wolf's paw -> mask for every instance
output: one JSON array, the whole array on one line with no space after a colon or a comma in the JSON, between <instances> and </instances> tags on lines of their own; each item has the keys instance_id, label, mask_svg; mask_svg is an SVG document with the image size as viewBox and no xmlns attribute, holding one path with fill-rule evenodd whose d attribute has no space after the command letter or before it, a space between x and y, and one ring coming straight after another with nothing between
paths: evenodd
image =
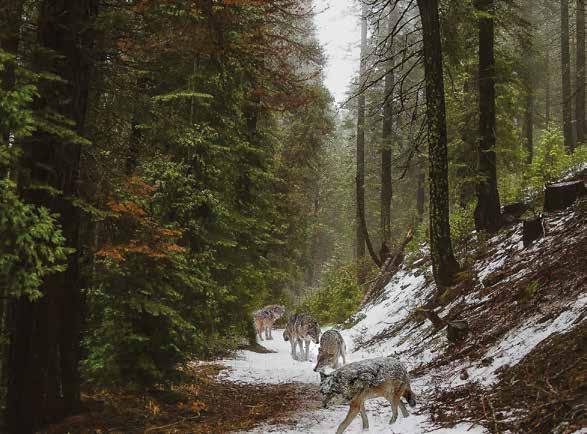
<instances>
[{"instance_id":1,"label":"wolf's paw","mask_svg":"<svg viewBox=\"0 0 587 434\"><path fill-rule=\"evenodd\" d=\"M270 336L271 337L266 337L266 340L272 340L274 339Z\"/></svg>"},{"instance_id":2,"label":"wolf's paw","mask_svg":"<svg viewBox=\"0 0 587 434\"><path fill-rule=\"evenodd\" d=\"M389 423L390 425L395 423L397 419L397 415L393 415L391 418Z\"/></svg>"}]
</instances>

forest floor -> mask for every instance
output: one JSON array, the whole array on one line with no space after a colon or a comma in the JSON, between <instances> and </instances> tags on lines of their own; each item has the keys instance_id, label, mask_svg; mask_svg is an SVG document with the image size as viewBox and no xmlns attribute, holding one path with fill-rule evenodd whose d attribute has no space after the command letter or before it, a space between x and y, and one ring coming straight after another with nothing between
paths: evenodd
<instances>
[{"instance_id":1,"label":"forest floor","mask_svg":"<svg viewBox=\"0 0 587 434\"><path fill-rule=\"evenodd\" d=\"M587 203L583 201L568 209L545 217L546 236L527 248L522 245L521 224L510 226L488 241L476 244L456 286L440 296L431 279L430 266L422 259L399 271L378 298L364 307L348 321L343 334L351 361L392 354L400 358L409 368L418 404L407 418L399 417L394 426L387 425L391 411L388 403L378 398L368 401L367 408L372 432L403 433L530 433L583 434L587 433L587 244ZM52 433L224 433L228 432L333 433L346 414L347 405L321 409L318 391L319 377L313 370L317 349L312 343L309 362L294 361L289 354L289 343L283 341L280 330L273 330L274 340L260 342L269 352L258 348L239 351L234 357L214 362L193 362L186 367L187 381L168 392L137 395L98 391L88 392L85 401L88 411L48 430ZM417 310L433 301L440 301L443 307L436 311L442 318L467 320L471 333L464 342L456 345L448 342L445 330L436 330ZM347 428L349 433L362 432L359 417Z\"/></svg>"}]
</instances>

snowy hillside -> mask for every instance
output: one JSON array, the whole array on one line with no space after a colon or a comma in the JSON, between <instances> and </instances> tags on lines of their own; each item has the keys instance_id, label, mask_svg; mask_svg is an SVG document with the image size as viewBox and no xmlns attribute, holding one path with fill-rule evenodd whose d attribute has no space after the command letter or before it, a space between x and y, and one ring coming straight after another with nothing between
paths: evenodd
<instances>
[{"instance_id":1,"label":"snowy hillside","mask_svg":"<svg viewBox=\"0 0 587 434\"><path fill-rule=\"evenodd\" d=\"M412 388L418 396L418 405L407 419L400 417L393 426L387 425L391 412L388 402L379 399L370 401L367 406L372 432L419 433L477 433L495 431L527 432L524 424L531 423L532 409L521 401L517 409L500 404L502 384L509 371L534 354L541 361L548 357L539 353L540 349L554 338L584 329L587 306L586 276L587 240L584 211L572 209L545 218L547 236L525 250L521 241L521 223L505 230L488 242L483 253L477 253L476 262L450 295L450 302L437 312L442 318L467 320L470 326L470 335L462 344L454 345L448 342L445 330L435 330L430 322L417 314L417 308L425 305L435 296L436 288L429 277L430 271L426 265L401 270L386 287L382 295L355 315L356 324L342 332L348 347L350 361L392 354L396 355L408 366L412 376ZM273 384L295 382L319 384L319 375L313 372L317 348L312 344L309 362L293 361L289 354L289 343L282 341L280 330L274 332L275 340L260 343L276 353L262 354L247 351L240 352L237 359L222 362L231 369L220 373L224 378L236 382ZM297 414L293 424L285 426L262 425L255 432L312 433L333 432L346 414L347 405ZM580 432L576 424L566 423L558 433ZM346 432L361 432L361 423L357 417Z\"/></svg>"}]
</instances>

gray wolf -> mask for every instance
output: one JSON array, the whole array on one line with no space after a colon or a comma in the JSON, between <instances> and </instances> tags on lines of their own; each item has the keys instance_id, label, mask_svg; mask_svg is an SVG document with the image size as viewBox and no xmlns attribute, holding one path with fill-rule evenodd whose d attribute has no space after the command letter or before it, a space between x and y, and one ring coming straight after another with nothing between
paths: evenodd
<instances>
[{"instance_id":1,"label":"gray wolf","mask_svg":"<svg viewBox=\"0 0 587 434\"><path fill-rule=\"evenodd\" d=\"M391 357L380 357L351 363L340 368L328 375L320 371L321 382L320 389L323 407L327 407L330 404L338 404L349 403L350 407L347 415L336 431L337 434L343 433L355 416L360 412L364 429L370 427L364 405L364 401L371 398L384 397L391 403L393 415L390 421L392 425L397 419L399 406L404 417L410 415L401 400L402 395L412 407L416 404L414 395L411 389L409 377L405 368L398 359Z\"/></svg>"},{"instance_id":2,"label":"gray wolf","mask_svg":"<svg viewBox=\"0 0 587 434\"><path fill-rule=\"evenodd\" d=\"M285 313L285 308L280 305L269 305L253 313L254 322L256 331L260 339L263 340L262 332L265 331L265 338L268 340L273 340L271 332L274 322L281 318Z\"/></svg>"},{"instance_id":3,"label":"gray wolf","mask_svg":"<svg viewBox=\"0 0 587 434\"><path fill-rule=\"evenodd\" d=\"M323 333L320 339L320 346L316 365L314 369L315 372L320 371L326 367L330 367L336 369L340 367L339 362L339 358L342 357L343 365L346 364L346 346L343 338L339 331L332 329Z\"/></svg>"},{"instance_id":4,"label":"gray wolf","mask_svg":"<svg viewBox=\"0 0 587 434\"><path fill-rule=\"evenodd\" d=\"M306 313L294 314L289 320L283 335L284 341L290 341L291 347L291 355L294 360L307 361L308 359L310 341L312 341L316 344L318 344L320 336L320 328L318 322L310 315ZM300 351L300 355L298 358L296 351L296 346L299 346ZM302 345L302 341L305 341L305 353Z\"/></svg>"}]
</instances>

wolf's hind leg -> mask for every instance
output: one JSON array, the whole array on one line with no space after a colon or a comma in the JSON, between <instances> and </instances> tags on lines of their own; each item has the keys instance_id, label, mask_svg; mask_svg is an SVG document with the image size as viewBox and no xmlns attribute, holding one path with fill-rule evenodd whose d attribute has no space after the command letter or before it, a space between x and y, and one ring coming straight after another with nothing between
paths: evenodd
<instances>
[{"instance_id":1,"label":"wolf's hind leg","mask_svg":"<svg viewBox=\"0 0 587 434\"><path fill-rule=\"evenodd\" d=\"M390 420L390 424L392 424L397 420L398 414L398 407L401 402L400 398L401 394L397 392L393 392L386 396L386 397L390 403L392 408L392 417Z\"/></svg>"},{"instance_id":2,"label":"wolf's hind leg","mask_svg":"<svg viewBox=\"0 0 587 434\"><path fill-rule=\"evenodd\" d=\"M336 434L342 434L348 426L350 423L356 416L359 413L361 405L359 404L358 400L354 400L350 402L349 411L347 415L343 421L339 426L336 432Z\"/></svg>"},{"instance_id":3,"label":"wolf's hind leg","mask_svg":"<svg viewBox=\"0 0 587 434\"><path fill-rule=\"evenodd\" d=\"M309 340L305 340L305 353L304 360L307 361L308 361L309 357L309 350L310 342Z\"/></svg>"},{"instance_id":4,"label":"wolf's hind leg","mask_svg":"<svg viewBox=\"0 0 587 434\"><path fill-rule=\"evenodd\" d=\"M362 425L363 429L369 429L369 424L367 415L365 407L363 402L360 407L360 413L362 420Z\"/></svg>"}]
</instances>

